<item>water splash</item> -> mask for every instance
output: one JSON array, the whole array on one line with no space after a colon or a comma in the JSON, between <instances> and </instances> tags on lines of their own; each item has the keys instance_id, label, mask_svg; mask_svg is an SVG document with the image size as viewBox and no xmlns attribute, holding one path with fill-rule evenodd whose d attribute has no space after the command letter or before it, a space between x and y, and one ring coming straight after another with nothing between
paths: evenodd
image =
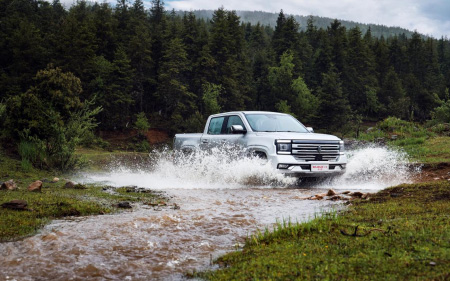
<instances>
[{"instance_id":1,"label":"water splash","mask_svg":"<svg viewBox=\"0 0 450 281\"><path fill-rule=\"evenodd\" d=\"M254 186L263 187L294 187L298 179L290 177L286 177L273 169L272 165L266 161L253 157L246 157L241 150L226 148L215 148L207 152L203 151L192 154L186 155L181 152L172 152L166 148L161 150L150 153L149 159L144 161L137 159L137 163L124 165L118 158L108 166L108 172L87 175L83 182L104 182L115 186L134 185L158 190L175 189L224 189L242 188ZM371 145L349 151L347 155L349 160L345 174L339 177L322 182L318 187L329 187L337 189L365 189L378 190L390 186L411 181L412 173L409 167L409 163L406 152L383 146Z\"/></svg>"},{"instance_id":2,"label":"water splash","mask_svg":"<svg viewBox=\"0 0 450 281\"><path fill-rule=\"evenodd\" d=\"M407 153L399 149L392 148L371 144L364 147L352 150L347 153L348 161L346 173L339 177L323 184L338 189L360 189L379 190L387 187L404 183L410 183L415 173L420 171L411 171Z\"/></svg>"},{"instance_id":3,"label":"water splash","mask_svg":"<svg viewBox=\"0 0 450 281\"><path fill-rule=\"evenodd\" d=\"M264 187L286 187L294 184L298 179L286 177L274 170L271 164L264 160L254 157L247 157L242 150L226 147L214 148L209 151L201 151L191 154L169 151L167 148L150 153L151 160L148 165L138 167L136 164L131 165L124 165L119 161L115 161L107 167L109 171L105 173L89 174L83 182L107 182L115 186L132 185L155 189L214 189L225 188L229 189L253 186Z\"/></svg>"}]
</instances>

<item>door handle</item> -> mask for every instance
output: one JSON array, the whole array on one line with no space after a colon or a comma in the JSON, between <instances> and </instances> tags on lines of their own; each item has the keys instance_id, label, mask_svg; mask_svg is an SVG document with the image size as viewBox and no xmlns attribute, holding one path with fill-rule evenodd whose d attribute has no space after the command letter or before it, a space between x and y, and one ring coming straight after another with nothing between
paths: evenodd
<instances>
[{"instance_id":1,"label":"door handle","mask_svg":"<svg viewBox=\"0 0 450 281\"><path fill-rule=\"evenodd\" d=\"M208 140L206 139L202 139L202 143L208 143Z\"/></svg>"}]
</instances>

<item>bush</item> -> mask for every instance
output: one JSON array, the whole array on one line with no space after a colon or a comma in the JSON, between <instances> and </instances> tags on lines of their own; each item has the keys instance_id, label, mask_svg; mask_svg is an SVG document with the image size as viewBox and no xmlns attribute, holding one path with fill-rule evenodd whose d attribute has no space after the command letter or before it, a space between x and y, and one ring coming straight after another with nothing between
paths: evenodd
<instances>
[{"instance_id":1,"label":"bush","mask_svg":"<svg viewBox=\"0 0 450 281\"><path fill-rule=\"evenodd\" d=\"M434 109L435 110L431 113L432 119L428 123L429 126L438 125L436 124L445 123L450 123L450 100L448 100L440 106Z\"/></svg>"},{"instance_id":2,"label":"bush","mask_svg":"<svg viewBox=\"0 0 450 281\"><path fill-rule=\"evenodd\" d=\"M134 128L137 129L139 136L145 136L150 127L150 125L146 116L144 112L140 112L140 113L136 115L136 121L134 125Z\"/></svg>"},{"instance_id":3,"label":"bush","mask_svg":"<svg viewBox=\"0 0 450 281\"><path fill-rule=\"evenodd\" d=\"M151 148L151 146L147 140L144 140L140 142L135 146L135 150L139 152L150 152Z\"/></svg>"},{"instance_id":4,"label":"bush","mask_svg":"<svg viewBox=\"0 0 450 281\"><path fill-rule=\"evenodd\" d=\"M7 102L7 110L5 126L10 136L19 143L18 148L19 153L23 160L23 165L27 167L30 162L41 167L54 168L62 170L67 170L76 166L80 162L74 155L75 147L87 137L91 136L90 132L97 126L94 116L103 110L99 107L91 109L94 100L81 102L79 98L81 91L81 81L71 73L64 73L58 68L51 67L38 72L35 78L36 85L31 87L26 93L11 97Z\"/></svg>"}]
</instances>

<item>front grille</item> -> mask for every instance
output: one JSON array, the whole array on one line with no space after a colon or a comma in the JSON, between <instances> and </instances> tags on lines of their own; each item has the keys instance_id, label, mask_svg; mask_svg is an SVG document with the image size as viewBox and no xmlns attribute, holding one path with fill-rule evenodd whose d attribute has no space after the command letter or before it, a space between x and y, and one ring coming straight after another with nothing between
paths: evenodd
<instances>
[{"instance_id":1,"label":"front grille","mask_svg":"<svg viewBox=\"0 0 450 281\"><path fill-rule=\"evenodd\" d=\"M339 156L339 141L319 141L314 143L297 140L294 140L292 144L292 154L297 160L310 161L336 161Z\"/></svg>"}]
</instances>

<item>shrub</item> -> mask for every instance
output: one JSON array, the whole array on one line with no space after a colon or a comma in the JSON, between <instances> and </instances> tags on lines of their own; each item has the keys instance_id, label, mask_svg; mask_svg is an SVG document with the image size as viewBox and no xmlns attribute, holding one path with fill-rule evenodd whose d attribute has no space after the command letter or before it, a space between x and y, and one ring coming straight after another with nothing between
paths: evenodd
<instances>
[{"instance_id":1,"label":"shrub","mask_svg":"<svg viewBox=\"0 0 450 281\"><path fill-rule=\"evenodd\" d=\"M64 73L58 68L53 68L51 66L46 69L38 72L35 78L36 85L31 87L27 92L10 98L7 102L6 127L11 137L19 143L18 148L19 153L24 161L24 166L28 166L28 162L44 167L66 170L73 168L79 162L74 155L75 148L82 140L90 135L90 131L97 126L94 116L103 110L99 107L91 109L94 100L81 102L79 96L82 90L80 80L71 73Z\"/></svg>"},{"instance_id":2,"label":"shrub","mask_svg":"<svg viewBox=\"0 0 450 281\"><path fill-rule=\"evenodd\" d=\"M432 120L428 122L428 125L432 125L430 126L436 125L442 123L450 123L450 100L448 100L440 106L435 108L433 112L431 113L432 119Z\"/></svg>"},{"instance_id":3,"label":"shrub","mask_svg":"<svg viewBox=\"0 0 450 281\"><path fill-rule=\"evenodd\" d=\"M141 112L136 115L136 121L134 125L134 128L138 130L138 134L141 136L145 136L150 127L150 125L146 116L144 112Z\"/></svg>"}]
</instances>

